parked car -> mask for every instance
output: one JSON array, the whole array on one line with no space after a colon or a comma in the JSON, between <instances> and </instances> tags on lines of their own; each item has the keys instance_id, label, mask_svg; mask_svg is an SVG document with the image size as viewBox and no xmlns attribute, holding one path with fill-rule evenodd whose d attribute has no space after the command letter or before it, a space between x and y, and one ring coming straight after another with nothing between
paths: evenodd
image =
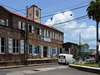
<instances>
[{"instance_id":1,"label":"parked car","mask_svg":"<svg viewBox=\"0 0 100 75\"><path fill-rule=\"evenodd\" d=\"M74 60L73 55L69 54L59 54L58 63L61 64L71 64L75 62L75 58Z\"/></svg>"}]
</instances>

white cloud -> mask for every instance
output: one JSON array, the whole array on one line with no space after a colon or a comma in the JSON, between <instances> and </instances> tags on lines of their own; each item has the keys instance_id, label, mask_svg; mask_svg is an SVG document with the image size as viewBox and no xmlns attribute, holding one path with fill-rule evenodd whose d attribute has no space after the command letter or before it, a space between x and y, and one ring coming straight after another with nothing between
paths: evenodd
<instances>
[{"instance_id":1,"label":"white cloud","mask_svg":"<svg viewBox=\"0 0 100 75\"><path fill-rule=\"evenodd\" d=\"M92 25L87 26L85 22L79 23L78 24L75 20L70 22L59 24L61 25L57 25L56 24L67 21L74 19L73 13L71 11L67 11L69 12L59 13L54 15L52 19L53 20L49 19L47 20L46 24L51 26L55 25L57 26L54 26L55 28L63 32L64 32L64 42L70 41L73 42L78 43L79 39L79 35L81 34L82 36L82 40L81 38L82 42L87 43L88 43L91 48L94 48L96 43L95 41L96 37L95 38L96 34L96 28L95 30L96 27ZM87 29L82 29L85 28Z\"/></svg>"}]
</instances>

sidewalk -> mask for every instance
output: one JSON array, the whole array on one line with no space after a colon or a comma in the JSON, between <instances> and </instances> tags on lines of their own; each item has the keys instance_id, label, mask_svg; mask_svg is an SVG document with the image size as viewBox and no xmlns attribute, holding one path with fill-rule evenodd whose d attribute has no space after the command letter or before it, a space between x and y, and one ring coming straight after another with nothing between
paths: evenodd
<instances>
[{"instance_id":1,"label":"sidewalk","mask_svg":"<svg viewBox=\"0 0 100 75\"><path fill-rule=\"evenodd\" d=\"M6 69L15 68L26 67L35 66L48 65L59 64L57 63L43 63L41 64L34 64L24 65L20 65L12 66L8 66L0 67L0 69Z\"/></svg>"},{"instance_id":2,"label":"sidewalk","mask_svg":"<svg viewBox=\"0 0 100 75\"><path fill-rule=\"evenodd\" d=\"M71 64L68 66L74 68L81 70L94 73L100 74L100 68L96 68L84 66L77 65Z\"/></svg>"},{"instance_id":3,"label":"sidewalk","mask_svg":"<svg viewBox=\"0 0 100 75\"><path fill-rule=\"evenodd\" d=\"M6 66L0 67L0 69L4 69L13 68L17 68L24 67L35 66L46 65L53 64L57 64L57 58L48 58L50 59L46 58L42 58L44 59L28 59L27 61L28 65L18 65L10 66Z\"/></svg>"}]
</instances>

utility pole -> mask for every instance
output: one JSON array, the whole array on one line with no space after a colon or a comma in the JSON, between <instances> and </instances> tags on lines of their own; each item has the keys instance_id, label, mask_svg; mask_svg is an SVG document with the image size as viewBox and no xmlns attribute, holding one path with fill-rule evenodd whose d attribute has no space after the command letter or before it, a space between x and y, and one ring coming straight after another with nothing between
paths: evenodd
<instances>
[{"instance_id":1,"label":"utility pole","mask_svg":"<svg viewBox=\"0 0 100 75\"><path fill-rule=\"evenodd\" d=\"M79 34L79 55L82 60L81 55L81 34Z\"/></svg>"},{"instance_id":2,"label":"utility pole","mask_svg":"<svg viewBox=\"0 0 100 75\"><path fill-rule=\"evenodd\" d=\"M25 65L29 64L27 62L28 49L28 22L27 24L28 20L28 6L26 6L26 17L25 30Z\"/></svg>"},{"instance_id":3,"label":"utility pole","mask_svg":"<svg viewBox=\"0 0 100 75\"><path fill-rule=\"evenodd\" d=\"M97 23L96 28L96 62L99 63L99 50L98 52L99 48L99 28Z\"/></svg>"}]
</instances>

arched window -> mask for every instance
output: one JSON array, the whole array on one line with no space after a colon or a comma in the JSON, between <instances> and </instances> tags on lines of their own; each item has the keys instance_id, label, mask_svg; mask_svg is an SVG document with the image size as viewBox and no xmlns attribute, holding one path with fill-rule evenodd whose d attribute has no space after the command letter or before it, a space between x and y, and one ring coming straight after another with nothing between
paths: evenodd
<instances>
[{"instance_id":1,"label":"arched window","mask_svg":"<svg viewBox=\"0 0 100 75\"><path fill-rule=\"evenodd\" d=\"M39 12L40 11L36 10L36 16L39 17Z\"/></svg>"}]
</instances>

